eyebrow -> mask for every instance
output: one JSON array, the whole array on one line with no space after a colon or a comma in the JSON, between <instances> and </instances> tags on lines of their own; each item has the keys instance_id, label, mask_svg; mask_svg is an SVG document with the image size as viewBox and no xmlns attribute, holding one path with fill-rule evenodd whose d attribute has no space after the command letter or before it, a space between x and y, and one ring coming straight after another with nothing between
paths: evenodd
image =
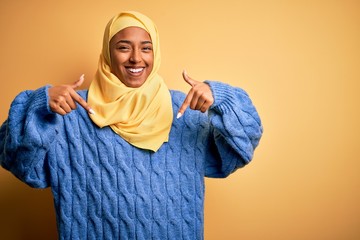
<instances>
[{"instance_id":1,"label":"eyebrow","mask_svg":"<svg viewBox=\"0 0 360 240\"><path fill-rule=\"evenodd\" d=\"M118 44L119 43L125 43L129 44L133 43L129 40L120 40L116 43ZM146 41L142 41L141 44L152 44L152 42L147 40Z\"/></svg>"}]
</instances>

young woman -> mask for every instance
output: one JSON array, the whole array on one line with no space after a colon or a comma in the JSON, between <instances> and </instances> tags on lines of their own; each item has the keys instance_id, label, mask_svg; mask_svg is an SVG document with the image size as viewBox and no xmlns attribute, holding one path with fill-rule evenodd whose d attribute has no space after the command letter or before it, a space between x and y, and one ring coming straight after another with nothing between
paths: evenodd
<instances>
[{"instance_id":1,"label":"young woman","mask_svg":"<svg viewBox=\"0 0 360 240\"><path fill-rule=\"evenodd\" d=\"M248 95L242 90L221 82L209 81L202 82L192 79L184 71L183 78L192 87L188 94L168 89L157 72L160 66L160 53L157 29L149 18L137 12L122 12L111 19L106 28L97 72L88 90L74 91L82 83L83 77L72 85L46 86L33 91L24 91L17 96L11 106L9 116L0 129L0 164L30 186L38 188L51 187L54 199L60 239L203 239L204 177L225 177L249 163L262 135L261 121Z\"/></svg>"}]
</instances>

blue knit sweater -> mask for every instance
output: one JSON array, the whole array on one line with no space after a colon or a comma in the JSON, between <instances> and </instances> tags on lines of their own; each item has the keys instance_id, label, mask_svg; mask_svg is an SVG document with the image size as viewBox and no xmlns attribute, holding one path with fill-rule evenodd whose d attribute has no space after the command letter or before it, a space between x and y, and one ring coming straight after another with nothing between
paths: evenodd
<instances>
[{"instance_id":1,"label":"blue knit sweater","mask_svg":"<svg viewBox=\"0 0 360 240\"><path fill-rule=\"evenodd\" d=\"M60 239L203 239L204 176L211 177L225 177L249 162L262 134L262 125L256 110L247 94L242 90L220 82L208 81L216 101L206 114L188 109L180 120L175 117L180 106L185 98L185 94L177 91L171 91L174 115L169 141L156 152L139 149L130 145L108 127L100 129L90 120L87 112L80 107L63 117L50 111L48 104L47 86L34 91L24 91L17 96L11 105L9 116L0 129L0 163L22 181L33 187L40 188L51 187L55 205L59 235ZM79 91L80 95L86 99L87 91Z\"/></svg>"}]
</instances>

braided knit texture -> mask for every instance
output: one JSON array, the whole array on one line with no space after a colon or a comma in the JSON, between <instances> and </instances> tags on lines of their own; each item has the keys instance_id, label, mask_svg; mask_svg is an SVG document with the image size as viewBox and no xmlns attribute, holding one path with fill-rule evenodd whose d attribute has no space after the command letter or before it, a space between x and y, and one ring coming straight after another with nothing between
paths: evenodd
<instances>
[{"instance_id":1,"label":"braided knit texture","mask_svg":"<svg viewBox=\"0 0 360 240\"><path fill-rule=\"evenodd\" d=\"M9 116L0 129L0 161L2 166L10 171L20 180L33 187L40 188L51 187L54 199L59 235L59 239L203 239L204 177L225 177L246 164L252 159L254 150L258 144L263 131L260 119L249 97L243 90L219 82L207 81L213 92L215 102L207 114L188 109L180 120L175 117L180 106L185 98L185 94L177 91L171 91L173 104L174 118L169 140L156 152L139 149L130 145L108 127L100 128L93 124L85 110L80 107L65 116L52 113L48 106L47 86L34 91L24 91L17 96L10 107ZM78 91L85 99L88 91Z\"/></svg>"}]
</instances>

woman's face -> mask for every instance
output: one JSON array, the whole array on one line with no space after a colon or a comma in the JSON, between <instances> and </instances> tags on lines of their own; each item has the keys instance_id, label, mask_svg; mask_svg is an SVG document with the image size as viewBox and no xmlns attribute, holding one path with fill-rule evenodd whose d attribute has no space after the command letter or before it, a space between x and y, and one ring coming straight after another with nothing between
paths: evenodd
<instances>
[{"instance_id":1,"label":"woman's face","mask_svg":"<svg viewBox=\"0 0 360 240\"><path fill-rule=\"evenodd\" d=\"M111 62L111 72L115 75L128 87L136 88L142 86L152 71L154 59L152 42L149 34L144 29L137 27L129 27L120 31L112 37L109 47Z\"/></svg>"}]
</instances>

